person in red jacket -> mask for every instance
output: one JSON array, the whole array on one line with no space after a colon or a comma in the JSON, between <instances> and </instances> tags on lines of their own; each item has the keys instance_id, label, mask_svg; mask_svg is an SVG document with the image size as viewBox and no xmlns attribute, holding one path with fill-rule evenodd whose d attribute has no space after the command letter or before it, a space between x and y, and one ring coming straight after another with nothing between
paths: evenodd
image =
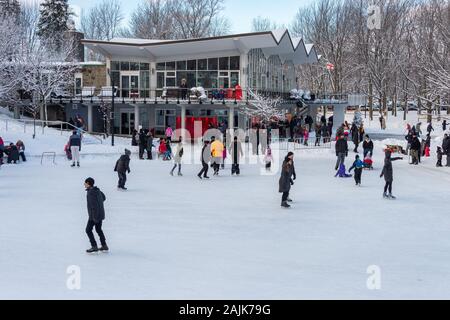
<instances>
[{"instance_id":1,"label":"person in red jacket","mask_svg":"<svg viewBox=\"0 0 450 320\"><path fill-rule=\"evenodd\" d=\"M166 144L164 140L164 139L161 138L160 141L159 149L158 150L159 156L164 156L166 154L167 150Z\"/></svg>"}]
</instances>

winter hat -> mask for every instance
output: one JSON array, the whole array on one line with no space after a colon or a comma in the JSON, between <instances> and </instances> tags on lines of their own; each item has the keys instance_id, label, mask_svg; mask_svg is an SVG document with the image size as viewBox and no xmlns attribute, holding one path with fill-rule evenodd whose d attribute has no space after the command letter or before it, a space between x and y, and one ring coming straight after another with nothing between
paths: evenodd
<instances>
[{"instance_id":1,"label":"winter hat","mask_svg":"<svg viewBox=\"0 0 450 320\"><path fill-rule=\"evenodd\" d=\"M356 155L355 158L357 160L361 157L358 155Z\"/></svg>"},{"instance_id":2,"label":"winter hat","mask_svg":"<svg viewBox=\"0 0 450 320\"><path fill-rule=\"evenodd\" d=\"M125 155L130 156L131 155L131 151L127 149L125 149Z\"/></svg>"},{"instance_id":3,"label":"winter hat","mask_svg":"<svg viewBox=\"0 0 450 320\"><path fill-rule=\"evenodd\" d=\"M87 184L92 187L93 185L94 187L95 181L93 178L90 177L86 179L85 182Z\"/></svg>"}]
</instances>

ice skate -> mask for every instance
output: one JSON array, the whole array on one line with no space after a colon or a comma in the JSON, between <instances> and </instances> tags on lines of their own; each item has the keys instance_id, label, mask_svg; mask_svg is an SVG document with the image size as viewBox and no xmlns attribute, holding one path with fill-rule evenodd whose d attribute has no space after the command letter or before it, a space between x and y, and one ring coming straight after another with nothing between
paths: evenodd
<instances>
[{"instance_id":1,"label":"ice skate","mask_svg":"<svg viewBox=\"0 0 450 320\"><path fill-rule=\"evenodd\" d=\"M101 252L105 253L109 252L109 249L107 245L102 246L99 250Z\"/></svg>"},{"instance_id":2,"label":"ice skate","mask_svg":"<svg viewBox=\"0 0 450 320\"><path fill-rule=\"evenodd\" d=\"M100 250L96 247L93 247L91 248L87 250L86 249L86 253L91 254L96 253Z\"/></svg>"},{"instance_id":3,"label":"ice skate","mask_svg":"<svg viewBox=\"0 0 450 320\"><path fill-rule=\"evenodd\" d=\"M286 208L290 208L291 206L286 202L288 201L284 201L281 203L281 207Z\"/></svg>"}]
</instances>

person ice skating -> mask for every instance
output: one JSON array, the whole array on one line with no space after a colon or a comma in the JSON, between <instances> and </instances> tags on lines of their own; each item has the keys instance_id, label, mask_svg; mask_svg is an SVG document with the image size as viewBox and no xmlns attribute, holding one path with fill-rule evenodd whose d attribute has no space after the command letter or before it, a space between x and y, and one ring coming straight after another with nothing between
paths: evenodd
<instances>
[{"instance_id":1,"label":"person ice skating","mask_svg":"<svg viewBox=\"0 0 450 320\"><path fill-rule=\"evenodd\" d=\"M164 158L165 161L169 161L172 160L173 150L172 152L171 142L167 137L165 140L166 150L166 152Z\"/></svg>"},{"instance_id":2,"label":"person ice skating","mask_svg":"<svg viewBox=\"0 0 450 320\"><path fill-rule=\"evenodd\" d=\"M102 230L102 225L105 218L104 202L106 201L106 197L102 191L98 187L94 186L96 181L92 178L87 178L84 185L86 189L87 195L87 203L88 213L89 219L86 228L86 233L88 236L91 246L92 247L85 252L90 253L94 253L99 251L104 252L110 251L106 243L106 239L104 234ZM101 248L99 249L93 233L93 228L95 227L96 232L100 238Z\"/></svg>"},{"instance_id":3,"label":"person ice skating","mask_svg":"<svg viewBox=\"0 0 450 320\"><path fill-rule=\"evenodd\" d=\"M152 151L154 146L153 143L153 136L150 130L147 133L147 148L146 146L147 152L147 159L149 160L153 160L153 155Z\"/></svg>"},{"instance_id":4,"label":"person ice skating","mask_svg":"<svg viewBox=\"0 0 450 320\"><path fill-rule=\"evenodd\" d=\"M165 141L163 138L160 138L158 150L158 159L161 155L163 157L163 161L166 154L167 150L167 149Z\"/></svg>"},{"instance_id":5,"label":"person ice skating","mask_svg":"<svg viewBox=\"0 0 450 320\"><path fill-rule=\"evenodd\" d=\"M430 122L427 127L427 131L428 135L431 135L431 132L435 130L434 129L431 122Z\"/></svg>"},{"instance_id":6,"label":"person ice skating","mask_svg":"<svg viewBox=\"0 0 450 320\"><path fill-rule=\"evenodd\" d=\"M25 146L23 142L24 141L18 140L16 144L19 153L20 159L21 157L22 162L26 162L25 150Z\"/></svg>"},{"instance_id":7,"label":"person ice skating","mask_svg":"<svg viewBox=\"0 0 450 320\"><path fill-rule=\"evenodd\" d=\"M438 146L437 149L437 162L436 167L443 167L442 162L443 154L444 154L441 148L441 147Z\"/></svg>"},{"instance_id":8,"label":"person ice skating","mask_svg":"<svg viewBox=\"0 0 450 320\"><path fill-rule=\"evenodd\" d=\"M446 167L450 167L450 138L447 133L446 135L445 133L442 145L442 148L443 152L446 156L447 160Z\"/></svg>"},{"instance_id":9,"label":"person ice skating","mask_svg":"<svg viewBox=\"0 0 450 320\"><path fill-rule=\"evenodd\" d=\"M174 174L175 169L178 167L178 176L182 176L181 169L182 158L184 153L183 142L182 144L182 140L180 137L180 141L177 146L176 152L174 156L174 165L171 171L170 170L170 175L173 176Z\"/></svg>"},{"instance_id":10,"label":"person ice skating","mask_svg":"<svg viewBox=\"0 0 450 320\"><path fill-rule=\"evenodd\" d=\"M77 134L77 131L73 131L73 133L69 140L69 144L72 156L72 162L73 160L72 167L76 166L80 167L80 162L81 142L81 136Z\"/></svg>"},{"instance_id":11,"label":"person ice skating","mask_svg":"<svg viewBox=\"0 0 450 320\"><path fill-rule=\"evenodd\" d=\"M282 198L281 207L288 208L292 207L287 203L293 201L289 197L290 189L294 184L293 177L295 172L293 160L294 156L294 152L289 152L283 162L282 167L281 176L279 180L279 192L282 193Z\"/></svg>"},{"instance_id":12,"label":"person ice skating","mask_svg":"<svg viewBox=\"0 0 450 320\"><path fill-rule=\"evenodd\" d=\"M232 167L231 171L232 175L237 174L235 175L240 175L240 159L243 155L243 153L242 146L240 141L238 141L238 137L234 137L233 141L229 147L230 153L232 160Z\"/></svg>"},{"instance_id":13,"label":"person ice skating","mask_svg":"<svg viewBox=\"0 0 450 320\"><path fill-rule=\"evenodd\" d=\"M346 173L346 168L344 163L341 163L335 175L335 177L344 178L349 178L353 176L351 175Z\"/></svg>"},{"instance_id":14,"label":"person ice skating","mask_svg":"<svg viewBox=\"0 0 450 320\"><path fill-rule=\"evenodd\" d=\"M5 148L3 139L2 138L1 136L0 139L0 165L4 164L3 163L4 152Z\"/></svg>"},{"instance_id":15,"label":"person ice skating","mask_svg":"<svg viewBox=\"0 0 450 320\"><path fill-rule=\"evenodd\" d=\"M8 157L7 159L7 163L10 164L17 164L17 163L19 160L19 152L17 146L12 143L10 143L10 144L5 150L6 153Z\"/></svg>"},{"instance_id":16,"label":"person ice skating","mask_svg":"<svg viewBox=\"0 0 450 320\"><path fill-rule=\"evenodd\" d=\"M421 150L421 143L418 137L414 135L412 139L411 146L411 156L412 160L411 164L416 165L420 164L419 163L419 157Z\"/></svg>"},{"instance_id":17,"label":"person ice skating","mask_svg":"<svg viewBox=\"0 0 450 320\"><path fill-rule=\"evenodd\" d=\"M173 130L170 125L168 125L165 131L166 138L170 143L172 140Z\"/></svg>"},{"instance_id":18,"label":"person ice skating","mask_svg":"<svg viewBox=\"0 0 450 320\"><path fill-rule=\"evenodd\" d=\"M363 154L364 158L370 153L372 156L373 154L374 146L373 142L370 138L369 135L366 135L363 144Z\"/></svg>"},{"instance_id":19,"label":"person ice skating","mask_svg":"<svg viewBox=\"0 0 450 320\"><path fill-rule=\"evenodd\" d=\"M393 173L393 169L392 162L395 161L399 160L403 160L403 158L402 157L398 157L392 158L392 154L390 150L386 150L385 153L385 161L383 169L380 178L384 178L386 183L384 189L383 197L386 199L395 199L397 198L392 195Z\"/></svg>"},{"instance_id":20,"label":"person ice skating","mask_svg":"<svg viewBox=\"0 0 450 320\"><path fill-rule=\"evenodd\" d=\"M355 147L353 151L356 153L358 153L358 149L360 141L359 140L359 130L356 124L354 123L353 123L351 128L351 132L352 142L354 143Z\"/></svg>"},{"instance_id":21,"label":"person ice skating","mask_svg":"<svg viewBox=\"0 0 450 320\"><path fill-rule=\"evenodd\" d=\"M447 121L445 120L443 120L442 124L442 128L444 132L447 130Z\"/></svg>"},{"instance_id":22,"label":"person ice skating","mask_svg":"<svg viewBox=\"0 0 450 320\"><path fill-rule=\"evenodd\" d=\"M271 167L273 159L272 152L270 147L268 147L266 153L265 158L264 156L265 168L267 172L269 172L271 171Z\"/></svg>"},{"instance_id":23,"label":"person ice skating","mask_svg":"<svg viewBox=\"0 0 450 320\"><path fill-rule=\"evenodd\" d=\"M315 132L316 137L315 142L315 146L320 146L322 132L322 128L321 124L318 123L317 125L316 123ZM325 120L326 122L326 119Z\"/></svg>"},{"instance_id":24,"label":"person ice skating","mask_svg":"<svg viewBox=\"0 0 450 320\"><path fill-rule=\"evenodd\" d=\"M218 138L217 140L214 136L211 139L211 148L212 162L212 166L214 170L214 174L215 176L219 175L220 165L222 163L223 151L224 147L222 143Z\"/></svg>"},{"instance_id":25,"label":"person ice skating","mask_svg":"<svg viewBox=\"0 0 450 320\"><path fill-rule=\"evenodd\" d=\"M148 139L147 135L144 130L145 129L140 129L139 134L139 158L140 160L144 160L144 154L147 149L147 145Z\"/></svg>"},{"instance_id":26,"label":"person ice skating","mask_svg":"<svg viewBox=\"0 0 450 320\"><path fill-rule=\"evenodd\" d=\"M338 169L340 165L345 163L345 159L348 155L348 145L347 140L346 140L344 135L341 135L336 143L335 149L337 158L336 167L335 165L335 170L339 170Z\"/></svg>"},{"instance_id":27,"label":"person ice skating","mask_svg":"<svg viewBox=\"0 0 450 320\"><path fill-rule=\"evenodd\" d=\"M131 146L138 146L139 144L139 135L137 130L135 129L132 130Z\"/></svg>"},{"instance_id":28,"label":"person ice skating","mask_svg":"<svg viewBox=\"0 0 450 320\"><path fill-rule=\"evenodd\" d=\"M209 141L205 140L202 149L201 156L202 168L198 175L199 179L209 179L208 174L209 167L209 163L211 159L211 150L210 146Z\"/></svg>"},{"instance_id":29,"label":"person ice skating","mask_svg":"<svg viewBox=\"0 0 450 320\"><path fill-rule=\"evenodd\" d=\"M304 145L307 146L308 146L309 134L310 131L306 128L305 129L303 132Z\"/></svg>"},{"instance_id":30,"label":"person ice skating","mask_svg":"<svg viewBox=\"0 0 450 320\"><path fill-rule=\"evenodd\" d=\"M361 186L362 173L365 166L364 162L362 161L361 160L359 155L356 155L355 160L352 166L349 170L349 174L354 168L355 172L355 177L354 175L355 182L357 186Z\"/></svg>"},{"instance_id":31,"label":"person ice skating","mask_svg":"<svg viewBox=\"0 0 450 320\"><path fill-rule=\"evenodd\" d=\"M117 160L114 171L118 173L119 180L118 183L118 189L123 190L128 190L125 186L125 184L127 180L127 172L128 174L131 172L129 164L130 164L130 159L131 151L127 149L125 149L125 154L123 155Z\"/></svg>"}]
</instances>

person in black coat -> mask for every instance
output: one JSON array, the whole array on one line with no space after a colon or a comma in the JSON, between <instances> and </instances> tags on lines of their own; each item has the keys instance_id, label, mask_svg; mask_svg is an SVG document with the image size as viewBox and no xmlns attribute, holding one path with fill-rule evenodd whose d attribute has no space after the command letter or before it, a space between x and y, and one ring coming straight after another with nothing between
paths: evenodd
<instances>
[{"instance_id":1,"label":"person in black coat","mask_svg":"<svg viewBox=\"0 0 450 320\"><path fill-rule=\"evenodd\" d=\"M125 154L120 157L117 161L115 166L114 171L118 173L119 180L118 185L118 189L124 190L128 190L125 186L126 180L127 182L127 178L126 174L131 172L129 164L131 159L130 160L131 151L127 149L125 149Z\"/></svg>"},{"instance_id":2,"label":"person in black coat","mask_svg":"<svg viewBox=\"0 0 450 320\"><path fill-rule=\"evenodd\" d=\"M434 129L431 122L430 122L427 127L427 131L428 135L431 135L431 132L435 130Z\"/></svg>"},{"instance_id":3,"label":"person in black coat","mask_svg":"<svg viewBox=\"0 0 450 320\"><path fill-rule=\"evenodd\" d=\"M445 133L442 146L443 153L447 156L447 162L446 166L449 167L450 167L450 138L447 133L446 135Z\"/></svg>"},{"instance_id":4,"label":"person in black coat","mask_svg":"<svg viewBox=\"0 0 450 320\"><path fill-rule=\"evenodd\" d=\"M399 160L403 160L403 158L401 157L392 158L391 150L387 150L385 153L385 160L383 169L380 178L384 178L386 183L384 189L383 197L386 198L393 199L397 199L392 195L393 173L393 169L392 162L395 161ZM389 194L387 193L389 190Z\"/></svg>"},{"instance_id":5,"label":"person in black coat","mask_svg":"<svg viewBox=\"0 0 450 320\"><path fill-rule=\"evenodd\" d=\"M445 120L443 120L442 125L442 126L444 133L447 129L447 121Z\"/></svg>"},{"instance_id":6,"label":"person in black coat","mask_svg":"<svg viewBox=\"0 0 450 320\"><path fill-rule=\"evenodd\" d=\"M345 163L345 159L348 155L348 143L344 135L341 135L339 139L336 143L335 149L337 158L335 169L337 171L340 166L340 165Z\"/></svg>"},{"instance_id":7,"label":"person in black coat","mask_svg":"<svg viewBox=\"0 0 450 320\"><path fill-rule=\"evenodd\" d=\"M182 79L181 81L180 88L181 94L181 98L182 100L186 100L187 99L187 95L188 89L186 79Z\"/></svg>"},{"instance_id":8,"label":"person in black coat","mask_svg":"<svg viewBox=\"0 0 450 320\"><path fill-rule=\"evenodd\" d=\"M147 136L144 130L142 128L139 133L139 158L140 160L144 160L144 153L147 149Z\"/></svg>"},{"instance_id":9,"label":"person in black coat","mask_svg":"<svg viewBox=\"0 0 450 320\"><path fill-rule=\"evenodd\" d=\"M443 155L443 151L442 151L441 147L438 146L437 149L437 162L436 167L443 167L442 162Z\"/></svg>"},{"instance_id":10,"label":"person in black coat","mask_svg":"<svg viewBox=\"0 0 450 320\"><path fill-rule=\"evenodd\" d=\"M353 123L351 128L352 142L354 143L355 147L353 151L356 153L358 153L358 149L360 141L359 140L359 130L356 124L354 123Z\"/></svg>"},{"instance_id":11,"label":"person in black coat","mask_svg":"<svg viewBox=\"0 0 450 320\"><path fill-rule=\"evenodd\" d=\"M12 163L17 164L17 163L19 160L19 152L17 146L12 143L10 143L9 147L7 147L5 151L8 156L7 163L10 164Z\"/></svg>"},{"instance_id":12,"label":"person in black coat","mask_svg":"<svg viewBox=\"0 0 450 320\"><path fill-rule=\"evenodd\" d=\"M153 160L153 157L152 150L154 146L153 145L153 136L150 130L149 132L148 130L147 135L147 159L149 160Z\"/></svg>"},{"instance_id":13,"label":"person in black coat","mask_svg":"<svg viewBox=\"0 0 450 320\"><path fill-rule=\"evenodd\" d=\"M370 139L369 135L367 135L365 136L365 140L363 143L364 159L370 153L371 157L373 155L374 147L373 141Z\"/></svg>"},{"instance_id":14,"label":"person in black coat","mask_svg":"<svg viewBox=\"0 0 450 320\"><path fill-rule=\"evenodd\" d=\"M131 146L138 146L138 142L136 141L138 141L137 137L138 135L138 131L135 129L132 130L132 135Z\"/></svg>"},{"instance_id":15,"label":"person in black coat","mask_svg":"<svg viewBox=\"0 0 450 320\"><path fill-rule=\"evenodd\" d=\"M291 152L289 152L286 157L283 163L282 168L281 176L279 180L279 192L282 193L282 199L281 206L285 208L290 208L289 202L293 202L289 197L289 193L292 185L294 185L293 178L296 178L295 174L294 161L293 163L294 154Z\"/></svg>"},{"instance_id":16,"label":"person in black coat","mask_svg":"<svg viewBox=\"0 0 450 320\"><path fill-rule=\"evenodd\" d=\"M418 165L419 163L419 157L421 150L421 143L417 136L413 136L413 138L411 144L411 156L412 160L411 164Z\"/></svg>"},{"instance_id":17,"label":"person in black coat","mask_svg":"<svg viewBox=\"0 0 450 320\"><path fill-rule=\"evenodd\" d=\"M106 197L102 191L98 187L94 186L95 182L93 178L87 178L85 181L85 186L87 194L87 206L89 219L86 228L86 233L88 236L92 248L87 250L87 253L92 253L100 251L105 252L110 251L106 243L106 239L104 234L102 230L102 224L105 219L104 201L106 201ZM95 226L96 232L100 238L101 246L100 250L98 247L92 231Z\"/></svg>"},{"instance_id":18,"label":"person in black coat","mask_svg":"<svg viewBox=\"0 0 450 320\"><path fill-rule=\"evenodd\" d=\"M243 153L242 146L240 141L238 141L238 137L234 137L234 139L229 148L232 159L232 175L237 174L235 175L240 175L240 160L243 155Z\"/></svg>"},{"instance_id":19,"label":"person in black coat","mask_svg":"<svg viewBox=\"0 0 450 320\"><path fill-rule=\"evenodd\" d=\"M201 155L202 169L197 176L201 179L210 179L207 174L208 174L209 166L208 164L211 160L211 148L208 141L205 140Z\"/></svg>"}]
</instances>

